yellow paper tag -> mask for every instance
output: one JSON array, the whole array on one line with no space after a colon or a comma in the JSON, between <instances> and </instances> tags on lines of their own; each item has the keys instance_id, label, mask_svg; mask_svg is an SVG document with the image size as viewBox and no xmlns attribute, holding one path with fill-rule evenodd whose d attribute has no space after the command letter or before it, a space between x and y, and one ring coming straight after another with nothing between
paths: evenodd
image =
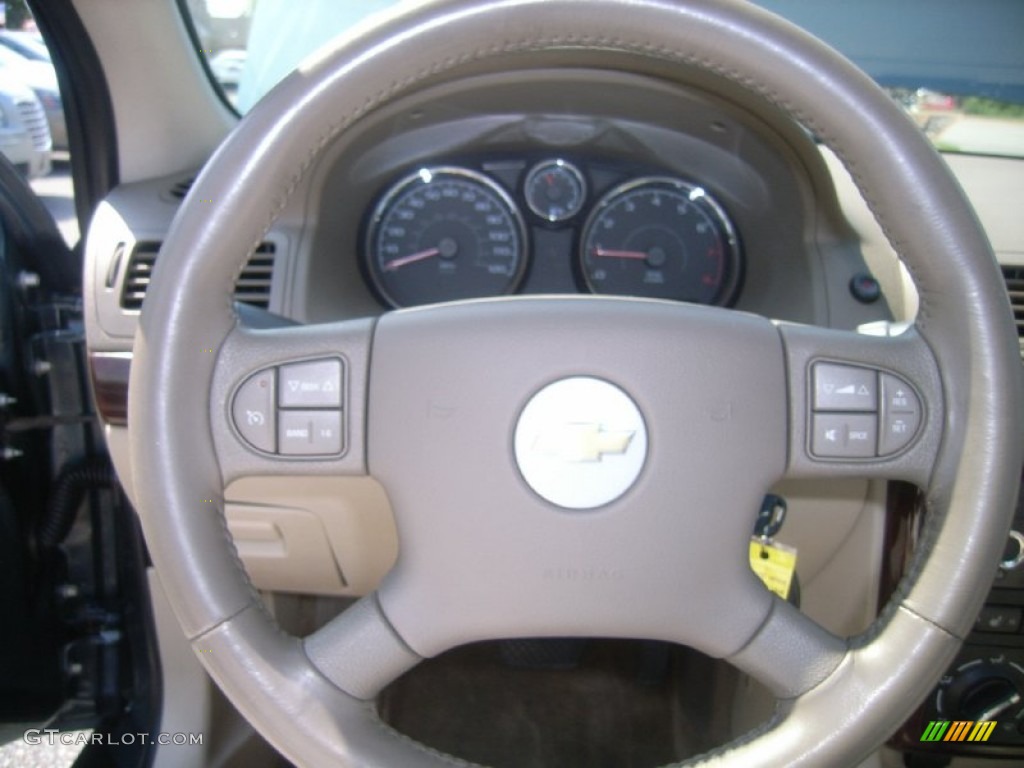
<instances>
[{"instance_id":1,"label":"yellow paper tag","mask_svg":"<svg viewBox=\"0 0 1024 768\"><path fill-rule=\"evenodd\" d=\"M788 598L791 587L796 565L797 553L796 549L774 542L765 545L759 537L753 537L749 546L749 557L752 570L760 577L768 589L784 599Z\"/></svg>"}]
</instances>

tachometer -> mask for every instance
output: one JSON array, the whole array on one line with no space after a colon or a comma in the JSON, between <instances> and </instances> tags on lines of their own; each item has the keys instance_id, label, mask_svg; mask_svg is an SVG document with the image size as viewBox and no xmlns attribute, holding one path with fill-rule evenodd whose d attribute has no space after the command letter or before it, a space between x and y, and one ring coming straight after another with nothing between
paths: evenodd
<instances>
[{"instance_id":1,"label":"tachometer","mask_svg":"<svg viewBox=\"0 0 1024 768\"><path fill-rule=\"evenodd\" d=\"M660 298L707 304L725 304L733 297L740 278L740 249L738 237L724 209L700 187L670 177L648 177L631 181L614 188L601 199L586 221L581 241L580 265L588 289L596 293Z\"/></svg>"},{"instance_id":2,"label":"tachometer","mask_svg":"<svg viewBox=\"0 0 1024 768\"><path fill-rule=\"evenodd\" d=\"M396 183L383 197L374 211L367 238L368 271L381 296L393 306L405 306L505 294L515 290L522 277L526 262L526 234L522 219L511 197L492 180L472 170L455 167L434 167L422 169Z\"/></svg>"}]
</instances>

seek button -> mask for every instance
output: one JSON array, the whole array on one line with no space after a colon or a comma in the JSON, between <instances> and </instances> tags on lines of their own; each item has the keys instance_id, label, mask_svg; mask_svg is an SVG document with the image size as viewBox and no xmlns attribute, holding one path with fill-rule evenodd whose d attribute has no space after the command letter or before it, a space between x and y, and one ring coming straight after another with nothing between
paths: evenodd
<instances>
[{"instance_id":1,"label":"seek button","mask_svg":"<svg viewBox=\"0 0 1024 768\"><path fill-rule=\"evenodd\" d=\"M280 366L278 390L279 406L283 408L342 408L342 368L341 361L337 359L326 359L300 363L294 363Z\"/></svg>"}]
</instances>

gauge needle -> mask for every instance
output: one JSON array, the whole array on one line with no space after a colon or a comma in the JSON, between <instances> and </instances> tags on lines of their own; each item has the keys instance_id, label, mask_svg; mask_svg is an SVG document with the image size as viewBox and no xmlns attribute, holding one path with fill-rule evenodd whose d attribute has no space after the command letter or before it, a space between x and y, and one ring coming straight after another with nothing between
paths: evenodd
<instances>
[{"instance_id":1,"label":"gauge needle","mask_svg":"<svg viewBox=\"0 0 1024 768\"><path fill-rule=\"evenodd\" d=\"M383 266L384 271L394 271L406 265L420 261L439 255L441 252L439 248L434 247L406 256L393 259L385 263Z\"/></svg>"},{"instance_id":2,"label":"gauge needle","mask_svg":"<svg viewBox=\"0 0 1024 768\"><path fill-rule=\"evenodd\" d=\"M595 248L594 255L598 257L644 260L648 259L649 254L644 252L623 250L615 250L611 249Z\"/></svg>"}]
</instances>

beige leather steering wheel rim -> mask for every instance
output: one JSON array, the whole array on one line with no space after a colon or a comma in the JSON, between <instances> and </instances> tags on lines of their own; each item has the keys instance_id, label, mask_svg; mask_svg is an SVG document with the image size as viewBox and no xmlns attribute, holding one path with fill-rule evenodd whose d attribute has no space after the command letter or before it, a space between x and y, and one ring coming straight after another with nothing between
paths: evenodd
<instances>
[{"instance_id":1,"label":"beige leather steering wheel rim","mask_svg":"<svg viewBox=\"0 0 1024 768\"><path fill-rule=\"evenodd\" d=\"M222 501L224 393L254 360L287 359L293 341L313 356L344 347L352 365L355 443L343 465L314 471L367 472L363 443L369 351L381 338L406 333L403 319L280 333L269 340L239 328L230 300L235 276L301 178L330 141L371 111L418 87L548 51L571 61L575 51L604 50L617 67L650 60L666 71L696 67L741 85L810 128L843 160L916 281L922 310L903 346L862 352L855 338L836 341L872 364L891 366L902 348L921 359L919 376L947 417L931 420L934 450L920 476L932 510L915 569L870 632L843 645L793 616L783 604L752 597L762 614L717 649L738 667L766 678L781 700L778 716L762 730L703 759L742 766L850 764L869 752L912 710L956 651L988 589L990 568L1001 552L1021 465L1020 369L1015 332L994 258L976 219L941 160L883 93L844 60L789 25L746 4L693 0L678 2L594 0L446 0L410 7L298 70L248 115L202 173L167 237L144 308L135 345L129 408L135 498L153 559L180 621L212 676L263 735L299 765L451 765L453 759L412 743L377 720L371 701L382 685L413 665L436 638L416 639L397 590L373 595L306 641L283 635L263 609L235 556L218 503ZM779 331L790 372L822 347L813 333ZM786 425L791 432L804 426L798 413Z\"/></svg>"}]
</instances>

